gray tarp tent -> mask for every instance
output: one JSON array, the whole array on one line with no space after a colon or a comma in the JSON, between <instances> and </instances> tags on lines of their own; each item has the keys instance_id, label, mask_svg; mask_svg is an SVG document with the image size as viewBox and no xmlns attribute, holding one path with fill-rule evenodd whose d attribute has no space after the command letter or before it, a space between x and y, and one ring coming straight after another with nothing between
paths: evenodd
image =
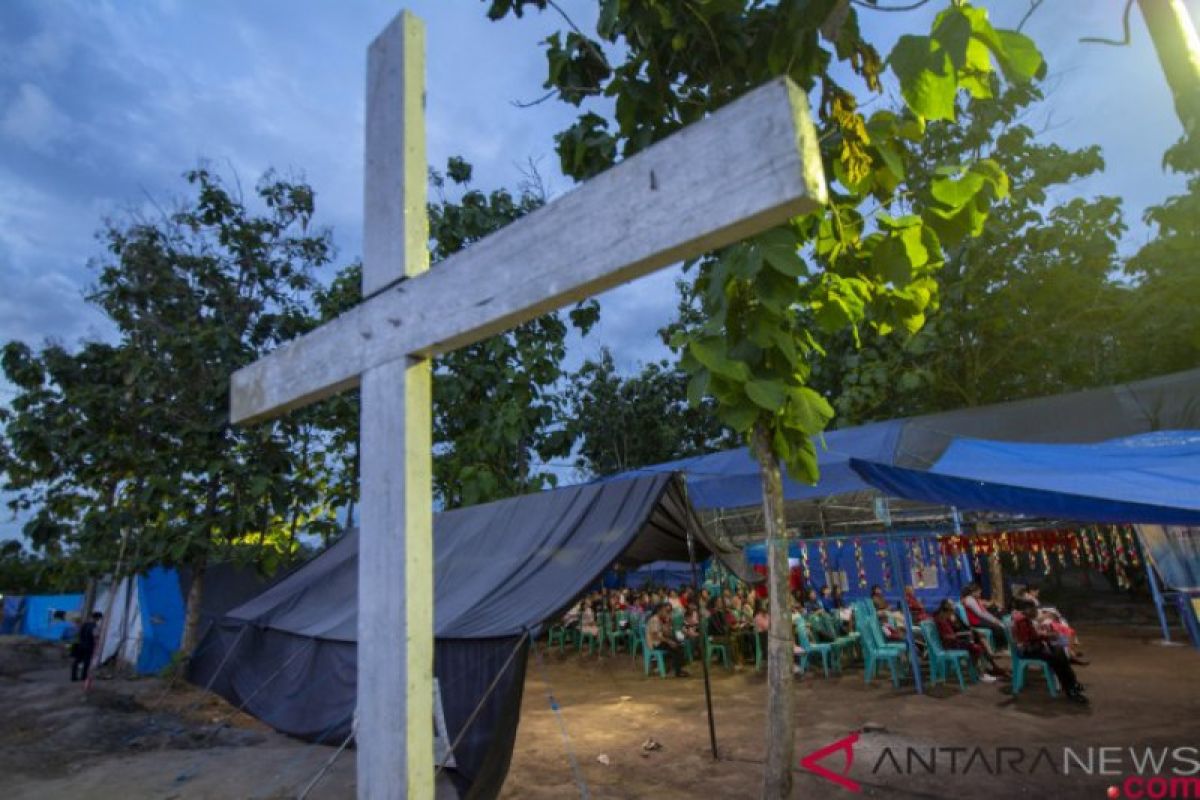
<instances>
[{"instance_id":1,"label":"gray tarp tent","mask_svg":"<svg viewBox=\"0 0 1200 800\"><path fill-rule=\"evenodd\" d=\"M455 768L448 771L463 796L491 797L498 793L508 768L517 726L529 641L523 638L566 607L615 562L629 567L660 560L688 560L688 527L695 537L696 559L715 555L741 576L753 580L737 548L713 540L696 521L680 476L661 474L620 481L569 487L438 514L435 519L435 668L445 713L448 738L453 743L477 706L481 710L454 751ZM351 726L356 690L357 534L353 532L252 600L230 611L210 630L195 652L191 677L281 731L309 739L340 742ZM500 676L495 690L489 696L487 687Z\"/></svg>"}]
</instances>

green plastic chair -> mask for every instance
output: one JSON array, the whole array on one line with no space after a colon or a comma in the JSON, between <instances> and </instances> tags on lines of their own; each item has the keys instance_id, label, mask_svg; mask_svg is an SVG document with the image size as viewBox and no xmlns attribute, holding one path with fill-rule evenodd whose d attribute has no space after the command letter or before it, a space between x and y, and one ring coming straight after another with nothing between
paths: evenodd
<instances>
[{"instance_id":1,"label":"green plastic chair","mask_svg":"<svg viewBox=\"0 0 1200 800\"><path fill-rule=\"evenodd\" d=\"M833 620L829 614L824 612L810 614L808 618L810 629L820 632L832 639L831 645L840 664L842 654L852 655L858 646L857 637L846 635L840 635L834 626Z\"/></svg>"},{"instance_id":2,"label":"green plastic chair","mask_svg":"<svg viewBox=\"0 0 1200 800\"><path fill-rule=\"evenodd\" d=\"M829 676L830 662L832 658L835 672L840 672L840 662L832 644L812 641L807 632L807 624L804 618L795 619L794 626L797 640L804 652L810 654L814 653L820 656L825 677Z\"/></svg>"},{"instance_id":3,"label":"green plastic chair","mask_svg":"<svg viewBox=\"0 0 1200 800\"><path fill-rule=\"evenodd\" d=\"M1012 632L1011 624L1006 621L1005 625L1011 662L1012 690L1014 697L1025 687L1027 670L1033 666L1040 666L1046 681L1048 692L1052 698L1057 696L1057 682L1048 662L1043 659L1028 658L1021 655Z\"/></svg>"},{"instance_id":4,"label":"green plastic chair","mask_svg":"<svg viewBox=\"0 0 1200 800\"><path fill-rule=\"evenodd\" d=\"M649 647L645 637L645 628L637 625L632 631L635 642L634 648L635 656L639 645L642 651L644 675L649 676L652 663L656 664L660 677L666 678L667 673L664 654Z\"/></svg>"},{"instance_id":5,"label":"green plastic chair","mask_svg":"<svg viewBox=\"0 0 1200 800\"><path fill-rule=\"evenodd\" d=\"M582 631L582 626L577 633L577 651L581 653L586 642L589 656L593 653L593 649L598 655L601 650L601 644L602 628L600 636Z\"/></svg>"},{"instance_id":6,"label":"green plastic chair","mask_svg":"<svg viewBox=\"0 0 1200 800\"><path fill-rule=\"evenodd\" d=\"M609 646L611 655L616 656L620 646L623 642L627 648L632 649L630 629L621 629L619 625L621 614L618 613L615 617L606 612L602 614L600 619L601 639L601 648L606 642Z\"/></svg>"},{"instance_id":7,"label":"green plastic chair","mask_svg":"<svg viewBox=\"0 0 1200 800\"><path fill-rule=\"evenodd\" d=\"M855 620L861 636L860 640L864 656L864 681L869 684L876 675L881 662L888 666L894 687L899 687L899 676L903 668L904 645L885 642L874 608L867 604L859 603L854 606Z\"/></svg>"},{"instance_id":8,"label":"green plastic chair","mask_svg":"<svg viewBox=\"0 0 1200 800\"><path fill-rule=\"evenodd\" d=\"M931 685L946 681L950 670L954 670L961 692L966 690L962 668L962 663L966 663L971 683L977 680L968 651L959 649L944 649L935 622L926 619L920 623L926 642L929 664Z\"/></svg>"},{"instance_id":9,"label":"green plastic chair","mask_svg":"<svg viewBox=\"0 0 1200 800\"><path fill-rule=\"evenodd\" d=\"M714 655L719 655L725 668L731 670L731 661L728 649L725 645L716 643L710 638L705 637L705 655L706 661L711 662Z\"/></svg>"},{"instance_id":10,"label":"green plastic chair","mask_svg":"<svg viewBox=\"0 0 1200 800\"><path fill-rule=\"evenodd\" d=\"M553 625L548 630L548 636L547 651L557 644L562 654L566 645L574 643L574 633L573 629L569 629L562 625Z\"/></svg>"}]
</instances>

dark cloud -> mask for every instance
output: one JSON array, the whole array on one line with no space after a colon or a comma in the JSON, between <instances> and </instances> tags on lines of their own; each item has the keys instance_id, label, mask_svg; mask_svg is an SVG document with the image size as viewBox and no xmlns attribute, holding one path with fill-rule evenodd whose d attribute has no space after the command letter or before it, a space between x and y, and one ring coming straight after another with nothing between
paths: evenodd
<instances>
[{"instance_id":1,"label":"dark cloud","mask_svg":"<svg viewBox=\"0 0 1200 800\"><path fill-rule=\"evenodd\" d=\"M399 8L395 2L329 3L324 0L134 4L68 0L5 0L0 6L0 341L105 337L109 329L81 298L91 278L86 264L101 251L92 237L103 217L182 193L181 173L202 158L250 183L270 167L306 176L317 190L321 222L333 226L343 263L357 257L360 238L364 47ZM569 124L577 110L552 101L522 111L511 102L539 97L546 68L538 42L564 23L553 11L492 24L475 0L407 2L428 25L428 153L434 166L459 153L475 164L477 186L515 186L527 158L537 158L554 191L571 186L558 172L551 135ZM1146 236L1136 223L1143 208L1182 186L1160 170L1161 153L1180 133L1160 68L1137 13L1132 47L1119 49L1078 44L1078 35L1112 33L1119 28L1119 10L1109 4L1044 3L1027 28L1046 52L1053 76L1052 116L1029 121L1066 146L1102 145L1108 171L1070 190L1126 196L1130 247ZM572 344L572 366L609 344L624 369L666 355L654 332L674 313L673 275L664 273L605 294L603 322L592 336ZM928 26L933 6L908 15L861 12L865 32L886 52L899 33ZM594 27L596 3L574 0L562 4L585 30ZM1025 5L990 3L1000 26L1016 25Z\"/></svg>"}]
</instances>

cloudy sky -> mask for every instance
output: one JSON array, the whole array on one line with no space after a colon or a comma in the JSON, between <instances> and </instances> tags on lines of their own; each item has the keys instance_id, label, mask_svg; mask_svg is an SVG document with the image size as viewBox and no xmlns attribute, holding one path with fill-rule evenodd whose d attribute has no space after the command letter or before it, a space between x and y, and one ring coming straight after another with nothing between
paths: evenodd
<instances>
[{"instance_id":1,"label":"cloudy sky","mask_svg":"<svg viewBox=\"0 0 1200 800\"><path fill-rule=\"evenodd\" d=\"M182 193L181 173L202 158L249 183L270 167L306 176L317 191L319 220L334 229L341 265L356 258L360 248L363 81L366 45L401 6L398 2L295 0L163 0L156 2L85 0L4 0L0 5L0 341L65 341L108 335L104 322L81 298L91 277L87 264L99 251L93 235L104 217ZM428 24L428 151L435 166L456 153L475 163L478 187L516 186L526 161L534 159L556 193L571 185L557 171L551 136L571 121L574 109L553 101L522 110L513 102L538 98L546 69L538 42L564 23L553 11L492 24L479 0L414 0L406 4ZM1154 53L1136 12L1131 48L1078 44L1079 35L1119 36L1121 1L1047 0L1025 28L1048 56L1052 100L1032 121L1065 145L1100 144L1109 165L1104 174L1071 187L1070 192L1123 195L1131 227L1125 246L1130 250L1146 238L1140 211L1182 185L1160 169L1162 152L1181 132ZM572 363L611 345L624 367L663 355L653 331L670 318L675 303L670 270L605 295L600 329L572 347ZM927 30L930 16L946 3L935 0L926 8L905 15L862 11L867 34L885 53L898 34ZM1025 2L988 3L997 26L1014 27L1026 6ZM595 24L594 2L563 0L559 3L586 30ZM0 403L12 390L0 384Z\"/></svg>"}]
</instances>

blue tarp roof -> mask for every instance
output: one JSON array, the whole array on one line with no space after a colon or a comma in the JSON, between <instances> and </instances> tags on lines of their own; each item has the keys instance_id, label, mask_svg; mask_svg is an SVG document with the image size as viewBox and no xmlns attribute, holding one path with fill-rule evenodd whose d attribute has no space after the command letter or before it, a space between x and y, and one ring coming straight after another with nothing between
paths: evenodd
<instances>
[{"instance_id":1,"label":"blue tarp roof","mask_svg":"<svg viewBox=\"0 0 1200 800\"><path fill-rule=\"evenodd\" d=\"M866 482L893 496L975 510L988 510L1093 522L1200 525L1200 431L1159 431L1090 444L1049 445L966 439L955 440L929 470L917 470L869 459L854 459L851 466Z\"/></svg>"},{"instance_id":2,"label":"blue tarp roof","mask_svg":"<svg viewBox=\"0 0 1200 800\"><path fill-rule=\"evenodd\" d=\"M903 421L888 421L828 432L816 444L821 479L815 487L784 475L784 494L786 500L805 500L860 491L869 491L872 487L850 468L851 457L890 462L903 428ZM690 500L697 509L746 507L761 503L761 483L758 464L746 447L688 458L625 472L606 480L615 480L661 473L680 472L686 476Z\"/></svg>"}]
</instances>

